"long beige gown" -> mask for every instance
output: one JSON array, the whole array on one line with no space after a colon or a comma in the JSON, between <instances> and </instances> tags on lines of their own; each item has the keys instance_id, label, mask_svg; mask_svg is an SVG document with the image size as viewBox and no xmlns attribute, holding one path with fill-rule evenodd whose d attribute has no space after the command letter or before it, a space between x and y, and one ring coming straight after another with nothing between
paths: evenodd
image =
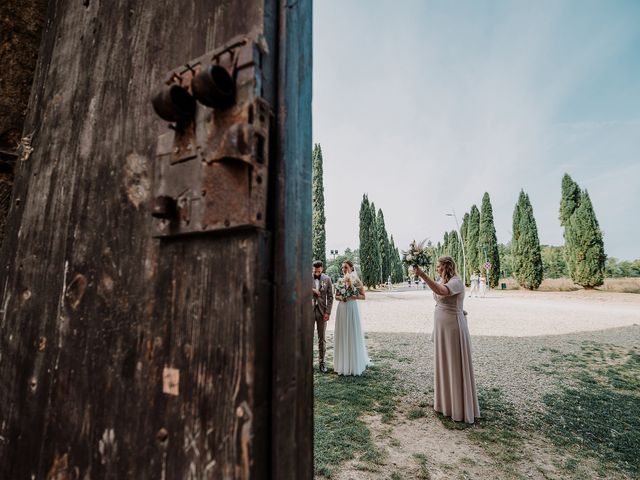
<instances>
[{"instance_id":1,"label":"long beige gown","mask_svg":"<svg viewBox=\"0 0 640 480\"><path fill-rule=\"evenodd\" d=\"M458 276L453 276L446 285L451 294L447 296L434 295L436 302L434 321L434 410L457 421L464 421L472 424L480 415L473 369L470 335L468 329L466 317L463 310L464 294L464 284Z\"/></svg>"}]
</instances>

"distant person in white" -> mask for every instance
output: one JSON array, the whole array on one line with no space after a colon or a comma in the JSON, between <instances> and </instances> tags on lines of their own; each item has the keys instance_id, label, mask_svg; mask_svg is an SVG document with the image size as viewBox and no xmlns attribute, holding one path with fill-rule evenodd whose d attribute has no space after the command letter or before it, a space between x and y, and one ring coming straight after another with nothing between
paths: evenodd
<instances>
[{"instance_id":1,"label":"distant person in white","mask_svg":"<svg viewBox=\"0 0 640 480\"><path fill-rule=\"evenodd\" d=\"M470 277L471 288L469 296L470 298L474 293L476 298L478 296L479 278L479 277L476 271L474 271Z\"/></svg>"},{"instance_id":2,"label":"distant person in white","mask_svg":"<svg viewBox=\"0 0 640 480\"><path fill-rule=\"evenodd\" d=\"M480 295L481 297L485 297L486 289L486 278L483 274L479 279L479 283Z\"/></svg>"}]
</instances>

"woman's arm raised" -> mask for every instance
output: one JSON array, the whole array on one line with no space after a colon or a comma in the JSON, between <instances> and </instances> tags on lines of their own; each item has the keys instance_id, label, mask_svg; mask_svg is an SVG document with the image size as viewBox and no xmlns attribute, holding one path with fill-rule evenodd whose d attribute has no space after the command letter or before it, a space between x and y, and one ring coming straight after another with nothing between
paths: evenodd
<instances>
[{"instance_id":1,"label":"woman's arm raised","mask_svg":"<svg viewBox=\"0 0 640 480\"><path fill-rule=\"evenodd\" d=\"M450 291L447 286L436 282L432 279L418 266L414 266L414 272L421 278L425 281L432 291L438 295L442 296L446 296L450 295Z\"/></svg>"}]
</instances>

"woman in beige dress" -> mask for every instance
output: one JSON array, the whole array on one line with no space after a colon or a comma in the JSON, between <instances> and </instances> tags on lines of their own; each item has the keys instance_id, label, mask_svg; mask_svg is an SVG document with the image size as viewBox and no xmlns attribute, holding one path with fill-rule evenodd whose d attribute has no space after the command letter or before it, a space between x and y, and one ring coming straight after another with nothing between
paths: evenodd
<instances>
[{"instance_id":1,"label":"woman in beige dress","mask_svg":"<svg viewBox=\"0 0 640 480\"><path fill-rule=\"evenodd\" d=\"M473 423L480 415L472 362L471 343L465 313L463 309L464 295L464 284L457 274L454 260L449 256L442 256L437 263L437 271L441 282L436 282L428 276L417 266L413 267L416 274L426 282L433 292L436 303L434 319L434 410L457 421Z\"/></svg>"}]
</instances>

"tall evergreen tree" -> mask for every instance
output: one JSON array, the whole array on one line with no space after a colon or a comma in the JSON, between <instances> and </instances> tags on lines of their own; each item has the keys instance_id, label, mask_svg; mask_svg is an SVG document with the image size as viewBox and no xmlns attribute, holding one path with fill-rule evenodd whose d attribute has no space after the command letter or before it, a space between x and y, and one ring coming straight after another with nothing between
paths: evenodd
<instances>
[{"instance_id":1,"label":"tall evergreen tree","mask_svg":"<svg viewBox=\"0 0 640 480\"><path fill-rule=\"evenodd\" d=\"M374 203L372 201L370 206L371 210L371 222L370 237L369 241L372 243L376 258L377 258L375 265L376 273L376 285L382 284L382 257L380 249L378 230L377 211Z\"/></svg>"},{"instance_id":2,"label":"tall evergreen tree","mask_svg":"<svg viewBox=\"0 0 640 480\"><path fill-rule=\"evenodd\" d=\"M581 192L578 185L569 175L565 173L562 179L560 213L559 217L561 226L565 227L569 225L569 220L571 216L579 206Z\"/></svg>"},{"instance_id":3,"label":"tall evergreen tree","mask_svg":"<svg viewBox=\"0 0 640 480\"><path fill-rule=\"evenodd\" d=\"M478 245L480 225L480 212L475 204L470 209L469 220L467 230L467 251L466 249L468 268L471 274L474 272L481 273L481 257L479 254Z\"/></svg>"},{"instance_id":4,"label":"tall evergreen tree","mask_svg":"<svg viewBox=\"0 0 640 480\"><path fill-rule=\"evenodd\" d=\"M513 217L513 229L512 248L514 275L521 286L530 290L537 289L541 284L543 277L543 266L536 222L533 214L533 210L528 195L521 189L518 201L515 207Z\"/></svg>"},{"instance_id":5,"label":"tall evergreen tree","mask_svg":"<svg viewBox=\"0 0 640 480\"><path fill-rule=\"evenodd\" d=\"M312 252L314 260L321 260L325 266L327 266L326 255L326 234L325 223L326 225L324 194L323 181L323 161L321 148L320 144L315 144L313 151L312 164Z\"/></svg>"},{"instance_id":6,"label":"tall evergreen tree","mask_svg":"<svg viewBox=\"0 0 640 480\"><path fill-rule=\"evenodd\" d=\"M432 278L436 278L436 265L438 257L437 247L432 244L431 240L428 240L426 247L430 256L432 260L429 269L429 274Z\"/></svg>"},{"instance_id":7,"label":"tall evergreen tree","mask_svg":"<svg viewBox=\"0 0 640 480\"><path fill-rule=\"evenodd\" d=\"M566 248L571 251L572 259L570 266L570 273L573 281L586 288L590 288L602 285L604 281L606 257L604 250L603 237L588 193L586 190L581 193L579 205L569 219L569 226L566 239Z\"/></svg>"},{"instance_id":8,"label":"tall evergreen tree","mask_svg":"<svg viewBox=\"0 0 640 480\"><path fill-rule=\"evenodd\" d=\"M436 267L437 267L437 260L444 255L444 250L443 246L440 241L433 247L434 255L433 257L434 261L432 262L433 278L434 278L438 275Z\"/></svg>"},{"instance_id":9,"label":"tall evergreen tree","mask_svg":"<svg viewBox=\"0 0 640 480\"><path fill-rule=\"evenodd\" d=\"M373 287L379 284L381 275L380 268L380 249L378 246L378 241L375 205L369 202L367 195L364 195L360 207L360 261L362 272L362 281L368 288Z\"/></svg>"},{"instance_id":10,"label":"tall evergreen tree","mask_svg":"<svg viewBox=\"0 0 640 480\"><path fill-rule=\"evenodd\" d=\"M577 183L566 173L565 173L562 179L561 188L561 199L559 217L560 223L564 228L563 236L565 241L565 259L570 272L574 271L576 257L575 252L572 252L568 244L570 225L570 218L579 206L581 192Z\"/></svg>"},{"instance_id":11,"label":"tall evergreen tree","mask_svg":"<svg viewBox=\"0 0 640 480\"><path fill-rule=\"evenodd\" d=\"M372 226L371 210L369 201L366 193L362 199L359 218L359 235L360 243L359 254L360 260L362 281L368 288L377 284L377 272L375 260L377 253L370 241L370 234Z\"/></svg>"},{"instance_id":12,"label":"tall evergreen tree","mask_svg":"<svg viewBox=\"0 0 640 480\"><path fill-rule=\"evenodd\" d=\"M377 228L378 242L381 259L381 275L382 283L387 282L392 270L391 263L391 254L388 235L385 224L384 217L382 210L378 208L377 219Z\"/></svg>"},{"instance_id":13,"label":"tall evergreen tree","mask_svg":"<svg viewBox=\"0 0 640 480\"><path fill-rule=\"evenodd\" d=\"M400 252L398 247L396 245L395 250L396 267L395 269L396 273L396 277L395 283L399 283L403 281L406 275L405 269L406 269L405 265L402 262Z\"/></svg>"},{"instance_id":14,"label":"tall evergreen tree","mask_svg":"<svg viewBox=\"0 0 640 480\"><path fill-rule=\"evenodd\" d=\"M482 201L480 216L480 223L478 243L479 252L481 253L481 262L488 260L491 264L491 269L489 272L488 284L492 287L496 287L499 283L500 271L500 267L498 245L489 194L485 192Z\"/></svg>"},{"instance_id":15,"label":"tall evergreen tree","mask_svg":"<svg viewBox=\"0 0 640 480\"><path fill-rule=\"evenodd\" d=\"M398 283L397 276L397 262L395 256L396 249L394 240L393 239L393 235L390 235L388 242L390 256L389 260L390 266L390 272L392 283Z\"/></svg>"},{"instance_id":16,"label":"tall evergreen tree","mask_svg":"<svg viewBox=\"0 0 640 480\"><path fill-rule=\"evenodd\" d=\"M450 246L449 251L449 255L455 260L456 267L457 272L461 279L462 277L463 262L461 242L457 230L452 230L449 234L449 244Z\"/></svg>"},{"instance_id":17,"label":"tall evergreen tree","mask_svg":"<svg viewBox=\"0 0 640 480\"><path fill-rule=\"evenodd\" d=\"M520 224L522 215L522 209L524 201L524 190L521 190L518 200L516 204L512 218L512 239L511 243L512 265L514 275L517 279L517 272L521 269L519 264L520 258L518 254L518 244L521 234Z\"/></svg>"},{"instance_id":18,"label":"tall evergreen tree","mask_svg":"<svg viewBox=\"0 0 640 480\"><path fill-rule=\"evenodd\" d=\"M466 278L464 279L466 286L470 285L470 268L468 264L468 248L467 233L469 222L469 213L465 213L463 217L462 223L460 227L460 236L461 242L464 246L463 257L463 262L466 258L466 268L463 268L463 265L460 266L461 274L462 274L463 269L466 273Z\"/></svg>"},{"instance_id":19,"label":"tall evergreen tree","mask_svg":"<svg viewBox=\"0 0 640 480\"><path fill-rule=\"evenodd\" d=\"M444 234L442 246L443 251L442 255L450 255L450 249L449 234L450 233L446 232Z\"/></svg>"},{"instance_id":20,"label":"tall evergreen tree","mask_svg":"<svg viewBox=\"0 0 640 480\"><path fill-rule=\"evenodd\" d=\"M399 251L396 245L392 234L389 241L391 256L392 273L391 274L393 283L399 283L403 281L404 275L402 263Z\"/></svg>"}]
</instances>

